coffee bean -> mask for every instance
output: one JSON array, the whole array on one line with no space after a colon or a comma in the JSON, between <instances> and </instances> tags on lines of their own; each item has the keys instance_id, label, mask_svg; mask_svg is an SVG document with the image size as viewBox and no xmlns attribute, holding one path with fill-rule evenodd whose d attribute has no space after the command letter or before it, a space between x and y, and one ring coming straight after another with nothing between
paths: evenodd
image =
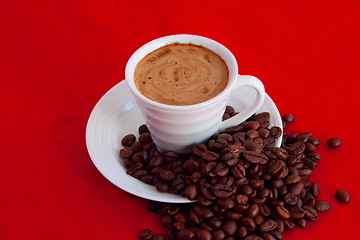
<instances>
[{"instance_id":1,"label":"coffee bean","mask_svg":"<svg viewBox=\"0 0 360 240\"><path fill-rule=\"evenodd\" d=\"M189 229L181 229L178 233L177 235L179 240L188 240L193 239L194 235L195 236L194 232Z\"/></svg>"},{"instance_id":2,"label":"coffee bean","mask_svg":"<svg viewBox=\"0 0 360 240\"><path fill-rule=\"evenodd\" d=\"M138 129L138 132L140 135L144 133L150 133L148 128L146 124L142 124L144 125L140 125Z\"/></svg>"},{"instance_id":3,"label":"coffee bean","mask_svg":"<svg viewBox=\"0 0 360 240\"><path fill-rule=\"evenodd\" d=\"M270 130L270 135L274 138L279 138L281 136L282 132L281 128L276 126L273 126Z\"/></svg>"},{"instance_id":4,"label":"coffee bean","mask_svg":"<svg viewBox=\"0 0 360 240\"><path fill-rule=\"evenodd\" d=\"M288 209L287 209L282 205L280 204L276 206L276 210L278 215L279 215L281 219L289 219L291 215L291 214Z\"/></svg>"},{"instance_id":5,"label":"coffee bean","mask_svg":"<svg viewBox=\"0 0 360 240\"><path fill-rule=\"evenodd\" d=\"M197 240L211 240L212 238L211 232L209 230L205 229L201 229L197 231L196 231L195 235Z\"/></svg>"},{"instance_id":6,"label":"coffee bean","mask_svg":"<svg viewBox=\"0 0 360 240\"><path fill-rule=\"evenodd\" d=\"M317 197L319 195L320 191L320 185L319 187L318 183L314 182L315 183L312 183L309 190L311 194L315 197Z\"/></svg>"},{"instance_id":7,"label":"coffee bean","mask_svg":"<svg viewBox=\"0 0 360 240\"><path fill-rule=\"evenodd\" d=\"M289 187L289 191L297 195L301 194L301 192L302 192L304 188L304 184L302 182L298 182L298 183L293 184Z\"/></svg>"},{"instance_id":8,"label":"coffee bean","mask_svg":"<svg viewBox=\"0 0 360 240\"><path fill-rule=\"evenodd\" d=\"M258 204L253 203L255 204L250 204L249 207L245 213L245 217L246 216L250 218L255 218L259 213L260 208L259 208Z\"/></svg>"},{"instance_id":9,"label":"coffee bean","mask_svg":"<svg viewBox=\"0 0 360 240\"><path fill-rule=\"evenodd\" d=\"M170 162L176 161L178 157L178 154L176 152L172 151L165 151L163 154L163 159L164 157L165 161Z\"/></svg>"},{"instance_id":10,"label":"coffee bean","mask_svg":"<svg viewBox=\"0 0 360 240\"><path fill-rule=\"evenodd\" d=\"M245 169L242 164L237 164L231 168L231 173L234 178L240 179L245 177L246 171L245 173Z\"/></svg>"},{"instance_id":11,"label":"coffee bean","mask_svg":"<svg viewBox=\"0 0 360 240\"><path fill-rule=\"evenodd\" d=\"M318 217L318 213L317 212L314 208L307 206L303 206L303 210L305 211L305 215L304 216L305 220L309 221L313 221L314 220Z\"/></svg>"},{"instance_id":12,"label":"coffee bean","mask_svg":"<svg viewBox=\"0 0 360 240\"><path fill-rule=\"evenodd\" d=\"M319 200L315 202L315 207L314 207L316 211L320 212L324 212L329 210L330 208L330 203L324 200Z\"/></svg>"},{"instance_id":13,"label":"coffee bean","mask_svg":"<svg viewBox=\"0 0 360 240\"><path fill-rule=\"evenodd\" d=\"M230 196L234 193L234 189L229 186L228 186L221 184L217 184L213 187L212 191L215 196L219 198L225 198Z\"/></svg>"},{"instance_id":14,"label":"coffee bean","mask_svg":"<svg viewBox=\"0 0 360 240\"><path fill-rule=\"evenodd\" d=\"M292 192L289 192L285 194L283 198L286 205L292 206L296 204L299 200L299 196L296 194Z\"/></svg>"},{"instance_id":15,"label":"coffee bean","mask_svg":"<svg viewBox=\"0 0 360 240\"><path fill-rule=\"evenodd\" d=\"M194 200L198 197L199 191L198 185L191 185L187 187L184 192L185 197L190 200Z\"/></svg>"},{"instance_id":16,"label":"coffee bean","mask_svg":"<svg viewBox=\"0 0 360 240\"><path fill-rule=\"evenodd\" d=\"M288 152L284 149L283 148L275 147L272 151L278 159L282 160L286 160L288 157Z\"/></svg>"},{"instance_id":17,"label":"coffee bean","mask_svg":"<svg viewBox=\"0 0 360 240\"><path fill-rule=\"evenodd\" d=\"M226 220L222 226L222 229L227 236L231 236L235 234L237 229L237 223L233 220L227 220L227 222Z\"/></svg>"},{"instance_id":18,"label":"coffee bean","mask_svg":"<svg viewBox=\"0 0 360 240\"><path fill-rule=\"evenodd\" d=\"M245 217L239 220L239 221L242 225L246 227L248 231L254 231L256 229L256 225L255 221L251 218L247 217Z\"/></svg>"},{"instance_id":19,"label":"coffee bean","mask_svg":"<svg viewBox=\"0 0 360 240\"><path fill-rule=\"evenodd\" d=\"M124 158L122 159L126 159L130 158L133 154L133 149L129 147L125 147L125 148L120 149L119 153L120 157Z\"/></svg>"},{"instance_id":20,"label":"coffee bean","mask_svg":"<svg viewBox=\"0 0 360 240\"><path fill-rule=\"evenodd\" d=\"M327 142L328 147L331 148L335 148L339 147L342 143L342 142L340 138L330 138Z\"/></svg>"},{"instance_id":21,"label":"coffee bean","mask_svg":"<svg viewBox=\"0 0 360 240\"><path fill-rule=\"evenodd\" d=\"M140 143L145 144L152 142L152 138L150 134L151 133L144 132L146 133L141 134L139 137L139 141Z\"/></svg>"},{"instance_id":22,"label":"coffee bean","mask_svg":"<svg viewBox=\"0 0 360 240\"><path fill-rule=\"evenodd\" d=\"M228 165L226 163L222 162L218 164L217 165L215 169L215 172L217 176L222 177L227 175L229 171Z\"/></svg>"},{"instance_id":23,"label":"coffee bean","mask_svg":"<svg viewBox=\"0 0 360 240\"><path fill-rule=\"evenodd\" d=\"M287 185L297 183L301 181L301 177L297 175L289 175L284 178L284 183Z\"/></svg>"},{"instance_id":24,"label":"coffee bean","mask_svg":"<svg viewBox=\"0 0 360 240\"><path fill-rule=\"evenodd\" d=\"M262 232L269 232L273 230L277 227L277 223L274 220L270 219L266 221L264 222L266 223L261 224L259 227L259 231Z\"/></svg>"},{"instance_id":25,"label":"coffee bean","mask_svg":"<svg viewBox=\"0 0 360 240\"><path fill-rule=\"evenodd\" d=\"M243 152L242 153L242 158L243 158L247 161L253 164L258 164L263 161L267 161L268 159L264 154L260 154L254 151L245 151Z\"/></svg>"},{"instance_id":26,"label":"coffee bean","mask_svg":"<svg viewBox=\"0 0 360 240\"><path fill-rule=\"evenodd\" d=\"M164 170L160 172L160 176L162 180L166 181L170 181L175 179L176 175L174 174L175 173L169 170Z\"/></svg>"},{"instance_id":27,"label":"coffee bean","mask_svg":"<svg viewBox=\"0 0 360 240\"><path fill-rule=\"evenodd\" d=\"M225 239L226 235L222 229L218 229L214 231L213 234L213 240L221 240Z\"/></svg>"},{"instance_id":28,"label":"coffee bean","mask_svg":"<svg viewBox=\"0 0 360 240\"><path fill-rule=\"evenodd\" d=\"M231 153L227 153L229 154L225 154L221 159L221 161L225 163L229 166L235 166L233 165L237 164L238 160L238 158Z\"/></svg>"},{"instance_id":29,"label":"coffee bean","mask_svg":"<svg viewBox=\"0 0 360 240\"><path fill-rule=\"evenodd\" d=\"M234 114L235 110L234 109L232 106L226 106L225 111L227 113L230 115Z\"/></svg>"},{"instance_id":30,"label":"coffee bean","mask_svg":"<svg viewBox=\"0 0 360 240\"><path fill-rule=\"evenodd\" d=\"M201 156L201 154L207 151L207 148L205 144L201 143L200 143L196 145L195 145L192 150L193 153L198 156Z\"/></svg>"},{"instance_id":31,"label":"coffee bean","mask_svg":"<svg viewBox=\"0 0 360 240\"><path fill-rule=\"evenodd\" d=\"M303 208L296 206L294 206L289 209L289 211L291 216L289 216L293 219L297 220L303 218L305 215L305 210Z\"/></svg>"},{"instance_id":32,"label":"coffee bean","mask_svg":"<svg viewBox=\"0 0 360 240\"><path fill-rule=\"evenodd\" d=\"M145 230L140 231L139 235L141 240L152 240L153 238L153 233L152 231L148 229L143 229Z\"/></svg>"},{"instance_id":33,"label":"coffee bean","mask_svg":"<svg viewBox=\"0 0 360 240\"><path fill-rule=\"evenodd\" d=\"M202 218L210 218L214 216L213 212L208 208L200 205L195 205L193 209L194 209L194 211L197 215L198 216Z\"/></svg>"},{"instance_id":34,"label":"coffee bean","mask_svg":"<svg viewBox=\"0 0 360 240\"><path fill-rule=\"evenodd\" d=\"M338 189L335 194L336 199L341 202L345 203L349 202L350 198L350 194L348 193L349 192L343 189Z\"/></svg>"},{"instance_id":35,"label":"coffee bean","mask_svg":"<svg viewBox=\"0 0 360 240\"><path fill-rule=\"evenodd\" d=\"M267 112L262 112L264 113L259 113L255 115L254 120L258 122L259 122L261 127L266 128L269 126L270 122L269 119L270 121L270 114Z\"/></svg>"},{"instance_id":36,"label":"coffee bean","mask_svg":"<svg viewBox=\"0 0 360 240\"><path fill-rule=\"evenodd\" d=\"M307 224L306 220L303 218L295 221L295 224L301 228L306 228L306 224Z\"/></svg>"},{"instance_id":37,"label":"coffee bean","mask_svg":"<svg viewBox=\"0 0 360 240\"><path fill-rule=\"evenodd\" d=\"M128 147L133 143L135 142L136 138L134 134L129 134L125 136L124 136L121 141L121 143L123 146L127 146Z\"/></svg>"},{"instance_id":38,"label":"coffee bean","mask_svg":"<svg viewBox=\"0 0 360 240\"><path fill-rule=\"evenodd\" d=\"M280 171L282 167L282 165L281 161L277 160L274 160L270 161L270 162L268 166L268 172L270 175L274 175Z\"/></svg>"},{"instance_id":39,"label":"coffee bean","mask_svg":"<svg viewBox=\"0 0 360 240\"><path fill-rule=\"evenodd\" d=\"M295 118L293 114L289 113L285 114L284 114L282 118L285 122L293 122Z\"/></svg>"},{"instance_id":40,"label":"coffee bean","mask_svg":"<svg viewBox=\"0 0 360 240\"><path fill-rule=\"evenodd\" d=\"M166 238L164 234L160 233L158 234L157 234L153 236L153 240L166 240Z\"/></svg>"},{"instance_id":41,"label":"coffee bean","mask_svg":"<svg viewBox=\"0 0 360 240\"><path fill-rule=\"evenodd\" d=\"M207 152L203 152L201 155L201 158L207 161L214 161L218 160L219 156L217 153L210 151L205 151Z\"/></svg>"}]
</instances>

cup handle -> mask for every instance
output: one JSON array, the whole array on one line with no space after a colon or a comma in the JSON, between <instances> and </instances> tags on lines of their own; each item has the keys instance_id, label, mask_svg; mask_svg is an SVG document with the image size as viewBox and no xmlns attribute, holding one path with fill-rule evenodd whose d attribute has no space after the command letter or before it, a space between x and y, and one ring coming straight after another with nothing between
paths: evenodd
<instances>
[{"instance_id":1,"label":"cup handle","mask_svg":"<svg viewBox=\"0 0 360 240\"><path fill-rule=\"evenodd\" d=\"M219 131L221 132L225 130L227 128L238 125L254 114L262 105L264 101L265 97L265 91L264 86L261 81L257 78L253 76L247 75L238 75L238 78L232 90L234 90L240 87L247 86L249 86L253 88L257 91L257 97L254 103L243 110L236 115L224 121L222 121Z\"/></svg>"}]
</instances>

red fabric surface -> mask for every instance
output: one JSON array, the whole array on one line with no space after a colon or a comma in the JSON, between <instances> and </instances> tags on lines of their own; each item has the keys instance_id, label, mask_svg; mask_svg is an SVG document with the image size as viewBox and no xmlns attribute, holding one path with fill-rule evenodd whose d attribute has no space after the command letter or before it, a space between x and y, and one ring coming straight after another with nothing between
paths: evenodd
<instances>
[{"instance_id":1,"label":"red fabric surface","mask_svg":"<svg viewBox=\"0 0 360 240\"><path fill-rule=\"evenodd\" d=\"M305 229L297 228L284 234L284 239L358 239L360 234L358 225L360 192L359 123L359 57L360 27L358 14L360 9L358 1L197 1L193 0L179 1L13 1L2 1L0 9L0 98L1 167L0 172L0 239L138 239L138 231L144 228L150 228L156 232L163 232L158 215L147 211L145 200L132 197L106 180L95 167L88 155L85 143L85 131L87 120L95 104L105 92L124 78L125 64L132 53L142 45L153 39L170 34L187 33L200 35L212 38L227 46L237 58L241 74L250 74L260 78L282 114L290 112L296 116L295 122L290 125L287 132L310 131L323 142L319 150L322 158L311 179L322 186L319 198L331 202L331 210L322 214ZM334 191L340 187L349 190L352 198L349 204L339 204L334 198ZM325 142L329 137L340 137L344 142L340 148L332 150L327 148Z\"/></svg>"}]
</instances>

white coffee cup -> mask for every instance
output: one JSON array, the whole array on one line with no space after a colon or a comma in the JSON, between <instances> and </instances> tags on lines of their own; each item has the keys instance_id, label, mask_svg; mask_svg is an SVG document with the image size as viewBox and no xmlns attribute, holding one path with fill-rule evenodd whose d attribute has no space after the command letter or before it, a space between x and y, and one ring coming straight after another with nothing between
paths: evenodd
<instances>
[{"instance_id":1,"label":"white coffee cup","mask_svg":"<svg viewBox=\"0 0 360 240\"><path fill-rule=\"evenodd\" d=\"M245 75L239 75L237 62L234 56L226 47L215 41L204 37L193 35L172 35L156 39L144 45L135 52L130 58L125 68L126 81L135 98L153 138L154 143L160 151L171 150L178 152L189 152L194 144L204 141L213 135L214 133L222 131L229 127L237 125L244 121L256 112L261 106L265 98L265 91L262 82L256 77ZM229 72L228 84L223 91L212 99L197 104L180 106L169 105L156 102L142 95L136 87L134 81L134 72L138 62L151 52L163 46L174 42L185 43L190 43L203 46L218 54L227 64ZM251 87L256 90L257 96L254 102L238 114L224 121L222 119L231 91L244 86Z\"/></svg>"}]
</instances>

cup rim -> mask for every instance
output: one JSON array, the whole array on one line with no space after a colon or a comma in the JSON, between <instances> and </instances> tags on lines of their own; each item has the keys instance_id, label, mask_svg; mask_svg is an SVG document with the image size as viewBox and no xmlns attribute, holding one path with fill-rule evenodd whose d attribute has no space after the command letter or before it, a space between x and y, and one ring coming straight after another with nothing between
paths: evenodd
<instances>
[{"instance_id":1,"label":"cup rim","mask_svg":"<svg viewBox=\"0 0 360 240\"><path fill-rule=\"evenodd\" d=\"M191 109L205 106L225 97L228 96L233 86L238 75L238 67L237 62L235 57L230 50L220 43L212 39L205 37L197 35L189 34L177 34L173 35L169 35L158 38L151 41L143 45L132 54L128 61L126 65L125 72L125 79L130 89L136 96L138 98L149 103L154 106L164 109L170 109L168 110L177 109ZM202 46L211 50L220 55L224 60L229 70L229 77L228 82L224 90L214 97L208 100L199 103L188 105L172 105L161 103L155 101L150 99L142 94L137 88L133 80L129 80L129 78L133 79L134 71L136 66L138 62L151 52L155 50L168 44L175 43L177 42L184 43L190 43ZM221 52L214 50L215 47L221 49ZM204 46L204 45L199 43L208 43L209 45ZM227 55L226 59L224 59L223 55ZM139 59L138 61L135 59Z\"/></svg>"}]
</instances>

